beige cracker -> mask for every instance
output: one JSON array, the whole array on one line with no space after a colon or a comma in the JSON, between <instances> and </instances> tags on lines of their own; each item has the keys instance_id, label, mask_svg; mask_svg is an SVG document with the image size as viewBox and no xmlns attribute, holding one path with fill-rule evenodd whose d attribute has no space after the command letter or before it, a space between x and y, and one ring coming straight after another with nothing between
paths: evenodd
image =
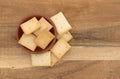
<instances>
[{"instance_id":1,"label":"beige cracker","mask_svg":"<svg viewBox=\"0 0 120 79\"><path fill-rule=\"evenodd\" d=\"M61 35L59 35L58 34L57 39L61 39L62 37L65 41L69 42L73 37L70 32L67 32Z\"/></svg>"},{"instance_id":2,"label":"beige cracker","mask_svg":"<svg viewBox=\"0 0 120 79\"><path fill-rule=\"evenodd\" d=\"M51 51L56 57L60 58L72 47L63 39L59 39L61 40L58 40L56 44L55 44L51 50Z\"/></svg>"},{"instance_id":3,"label":"beige cracker","mask_svg":"<svg viewBox=\"0 0 120 79\"><path fill-rule=\"evenodd\" d=\"M59 12L59 13L51 17L51 19L54 23L56 27L58 34L60 34L60 35L70 30L71 29L72 29L71 25L70 25L65 17L62 12Z\"/></svg>"},{"instance_id":4,"label":"beige cracker","mask_svg":"<svg viewBox=\"0 0 120 79\"><path fill-rule=\"evenodd\" d=\"M33 34L26 34L28 35L25 34L24 33L18 42L20 44L29 49L33 51L35 50L37 46L34 41L36 38Z\"/></svg>"},{"instance_id":5,"label":"beige cracker","mask_svg":"<svg viewBox=\"0 0 120 79\"><path fill-rule=\"evenodd\" d=\"M40 25L40 28L33 33L37 36L38 36L40 32L44 30L48 30L48 31L53 27L46 19L42 17L39 21Z\"/></svg>"},{"instance_id":6,"label":"beige cracker","mask_svg":"<svg viewBox=\"0 0 120 79\"><path fill-rule=\"evenodd\" d=\"M43 49L45 49L48 45L55 37L52 33L46 30L42 30L44 31L40 32L39 36L35 39L35 43L40 47Z\"/></svg>"},{"instance_id":7,"label":"beige cracker","mask_svg":"<svg viewBox=\"0 0 120 79\"><path fill-rule=\"evenodd\" d=\"M37 21L36 17L33 17L33 18L22 24L20 26L25 34L29 34L33 32L39 28L40 28L40 24L38 20Z\"/></svg>"},{"instance_id":8,"label":"beige cracker","mask_svg":"<svg viewBox=\"0 0 120 79\"><path fill-rule=\"evenodd\" d=\"M38 54L31 54L32 67L33 66L50 66L51 64L51 52L49 51L44 53Z\"/></svg>"},{"instance_id":9,"label":"beige cracker","mask_svg":"<svg viewBox=\"0 0 120 79\"><path fill-rule=\"evenodd\" d=\"M55 65L59 60L52 52L51 55L51 67Z\"/></svg>"}]
</instances>

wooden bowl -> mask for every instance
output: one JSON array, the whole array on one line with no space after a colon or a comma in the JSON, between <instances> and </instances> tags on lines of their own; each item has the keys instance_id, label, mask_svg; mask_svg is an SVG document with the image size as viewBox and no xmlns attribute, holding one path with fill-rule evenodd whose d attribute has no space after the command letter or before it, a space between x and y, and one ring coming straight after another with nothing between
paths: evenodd
<instances>
[{"instance_id":1,"label":"wooden bowl","mask_svg":"<svg viewBox=\"0 0 120 79\"><path fill-rule=\"evenodd\" d=\"M27 50L28 53L32 54L36 54L43 53L48 51L53 47L56 42L56 38L57 34L55 26L53 22L48 18L44 16L40 15L34 15L30 16L24 19L23 20L19 25L17 31L17 41L18 39L18 42L21 37L23 33L23 32L20 26L21 24L29 20L34 17L36 17L38 20L42 17L44 17L53 27L50 31L55 37L49 44L45 49L42 49L39 47L36 48L35 51L31 51L31 50L21 45L25 50Z\"/></svg>"}]
</instances>

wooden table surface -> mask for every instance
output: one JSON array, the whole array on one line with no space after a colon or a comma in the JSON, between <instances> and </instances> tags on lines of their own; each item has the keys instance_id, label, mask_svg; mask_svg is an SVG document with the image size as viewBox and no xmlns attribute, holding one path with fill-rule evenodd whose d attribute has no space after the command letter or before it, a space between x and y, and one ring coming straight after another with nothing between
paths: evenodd
<instances>
[{"instance_id":1,"label":"wooden table surface","mask_svg":"<svg viewBox=\"0 0 120 79\"><path fill-rule=\"evenodd\" d=\"M41 14L50 17L62 10L66 17L69 21L73 28L71 32L74 38L70 43L72 46L76 48L76 51L72 50L72 54L77 52L76 57L72 58L76 60L69 59L73 57L67 57L53 68L43 67L34 67L18 69L10 68L0 68L0 79L34 79L32 78L38 79L42 78L43 79L120 79L120 51L119 53L120 39L120 0L18 0L0 0L0 52L0 67L4 61L10 61L5 64L9 64L14 63L9 59L13 57L16 52L19 55L21 48L17 43L16 38L16 30L19 23L24 17L35 14ZM90 55L94 58L95 56L95 60L88 60L93 58L88 58L89 59L87 60L81 60L79 56L77 61L77 54L82 55L82 56ZM16 64L23 62L25 64L24 60L28 54L24 52L20 52L25 55L20 59L17 57L12 59L13 61L22 60ZM107 51L107 56L111 56L111 58L105 56L106 60L104 60L104 54L106 53ZM103 59L103 60L97 60L97 55L99 59L102 59L99 56L100 54ZM84 49L80 50L79 48L84 45ZM83 55L84 51L88 52L90 52L84 55ZM83 59L88 59L84 57L83 57ZM5 57L7 56L8 58Z\"/></svg>"}]
</instances>

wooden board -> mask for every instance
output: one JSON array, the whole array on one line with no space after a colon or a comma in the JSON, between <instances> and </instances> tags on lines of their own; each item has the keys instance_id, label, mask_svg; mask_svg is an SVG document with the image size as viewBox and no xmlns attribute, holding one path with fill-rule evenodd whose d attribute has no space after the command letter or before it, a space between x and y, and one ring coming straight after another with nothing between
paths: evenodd
<instances>
[{"instance_id":1,"label":"wooden board","mask_svg":"<svg viewBox=\"0 0 120 79\"><path fill-rule=\"evenodd\" d=\"M50 17L57 13L57 12L62 11L65 15L69 21L73 28L73 30L71 31L74 36L74 40L72 40L71 44L74 45L115 45L119 46L120 44L120 32L119 34L120 26L119 28L120 22L120 15L119 0L114 0L116 1L110 0L91 0L67 0L62 0L58 1L54 0L40 0L34 1L30 0L30 1L23 0L19 1L15 0L10 2L9 0L1 0L0 2L1 6L0 11L1 9L0 16L1 16L0 21L0 28L2 32L1 36L3 35L3 32L5 32L4 34L7 35L3 38L7 38L11 41L11 40L9 37L15 38L16 37L14 32L15 32L18 25L22 19L30 15L39 14L44 15ZM2 47L3 45L7 46L8 45L5 45L10 42L7 39L3 41L3 39L2 37L0 40L0 42L3 42ZM7 37L8 35L7 34L11 35L8 37ZM12 31L12 34L8 34L11 33ZM14 28L13 29L13 30L10 29ZM114 6L114 10L113 8ZM5 31L3 30L7 30ZM6 42L7 40L8 42ZM5 44L3 43L7 43Z\"/></svg>"},{"instance_id":2,"label":"wooden board","mask_svg":"<svg viewBox=\"0 0 120 79\"><path fill-rule=\"evenodd\" d=\"M39 67L32 68L16 69L0 69L0 78L3 79L27 79L25 78L30 79L34 79L32 78L38 79L42 78L43 79L50 79L48 78L53 79L119 79L120 77L119 78L120 71L119 66L120 68L120 61L65 61L63 62L62 62L53 68Z\"/></svg>"},{"instance_id":3,"label":"wooden board","mask_svg":"<svg viewBox=\"0 0 120 79\"><path fill-rule=\"evenodd\" d=\"M89 47L77 46L73 46L71 50L62 58L60 62L65 61L72 61L85 60L83 61L88 60L120 60L120 47ZM20 48L0 48L0 49L2 53L0 53L0 68L16 68L14 69L18 68L16 69L21 68L25 68L32 67L31 62L30 55ZM7 51L11 51L11 53L9 52Z\"/></svg>"},{"instance_id":4,"label":"wooden board","mask_svg":"<svg viewBox=\"0 0 120 79\"><path fill-rule=\"evenodd\" d=\"M58 0L60 1L54 0L11 0L13 1L7 0L0 0L0 79L3 79L7 78L11 79L14 78L18 78L22 79L27 78L32 79L33 77L37 79L41 78L44 79L52 78L57 79L67 79L65 78L74 79L79 79L77 78L88 79L119 79L120 70L119 69L120 61L114 61L116 60L120 60L120 52L119 54L120 48L120 15L120 1L118 0ZM30 55L23 50L21 48L17 43L16 38L16 31L17 27L22 19L28 16L36 14L44 15L50 17L59 12L60 11L62 11L65 15L66 17L69 21L73 28L71 31L74 38L70 43L72 46L72 48L60 62L54 67L53 68L39 67L32 68L31 65L30 59ZM23 68L21 69L5 69L7 68Z\"/></svg>"}]
</instances>

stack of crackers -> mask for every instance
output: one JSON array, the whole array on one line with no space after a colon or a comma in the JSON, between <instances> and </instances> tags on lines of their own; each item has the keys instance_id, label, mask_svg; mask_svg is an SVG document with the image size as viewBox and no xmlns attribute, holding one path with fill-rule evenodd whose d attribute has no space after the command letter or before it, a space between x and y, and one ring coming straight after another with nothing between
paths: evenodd
<instances>
[{"instance_id":1,"label":"stack of crackers","mask_svg":"<svg viewBox=\"0 0 120 79\"><path fill-rule=\"evenodd\" d=\"M62 12L60 12L55 15L51 17L51 19L55 25L58 35L57 36L57 41L53 47L48 51L44 53L38 54L31 54L31 59L33 67L34 66L53 66L68 52L71 48L71 47L68 42L73 38L70 32L69 32L72 28L68 21L67 20ZM33 18L26 22L22 24L21 23L21 27L24 33L20 39L18 43L29 49L33 51L35 51L36 47L38 46L43 49L45 49L48 45L55 37L50 31L50 30L53 26L42 17L39 21L34 17Z\"/></svg>"},{"instance_id":2,"label":"stack of crackers","mask_svg":"<svg viewBox=\"0 0 120 79\"><path fill-rule=\"evenodd\" d=\"M24 33L20 39L18 43L22 45L32 51L36 51L35 50L37 47L38 45L41 49L45 49L48 45L55 37L49 30L53 27L49 22L46 22L48 21L44 18L43 17L39 20L38 21L36 17L33 17L33 18L22 24L20 26Z\"/></svg>"}]
</instances>

